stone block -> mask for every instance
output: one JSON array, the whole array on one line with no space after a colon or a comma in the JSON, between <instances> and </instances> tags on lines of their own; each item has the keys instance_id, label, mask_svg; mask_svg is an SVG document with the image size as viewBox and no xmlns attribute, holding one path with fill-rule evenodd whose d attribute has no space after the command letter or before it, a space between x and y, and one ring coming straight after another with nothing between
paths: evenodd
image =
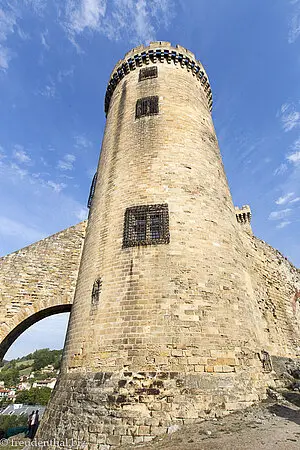
<instances>
[{"instance_id":1,"label":"stone block","mask_svg":"<svg viewBox=\"0 0 300 450\"><path fill-rule=\"evenodd\" d=\"M145 426L145 425L143 426L139 426L138 429L138 435L143 436L145 436L150 434L150 426Z\"/></svg>"},{"instance_id":2,"label":"stone block","mask_svg":"<svg viewBox=\"0 0 300 450\"><path fill-rule=\"evenodd\" d=\"M166 434L167 430L167 428L166 427L152 426L151 429L151 434L156 436L159 435Z\"/></svg>"},{"instance_id":3,"label":"stone block","mask_svg":"<svg viewBox=\"0 0 300 450\"><path fill-rule=\"evenodd\" d=\"M124 445L130 445L134 443L134 438L131 436L126 436L126 435L121 437L121 444Z\"/></svg>"},{"instance_id":4,"label":"stone block","mask_svg":"<svg viewBox=\"0 0 300 450\"><path fill-rule=\"evenodd\" d=\"M195 372L204 372L204 370L205 366L203 365L195 365L194 368Z\"/></svg>"},{"instance_id":5,"label":"stone block","mask_svg":"<svg viewBox=\"0 0 300 450\"><path fill-rule=\"evenodd\" d=\"M106 443L110 445L114 445L115 446L120 445L121 440L121 436L113 435L108 435L107 438Z\"/></svg>"},{"instance_id":6,"label":"stone block","mask_svg":"<svg viewBox=\"0 0 300 450\"><path fill-rule=\"evenodd\" d=\"M226 373L233 372L235 371L235 367L231 366L222 366L223 370L222 371Z\"/></svg>"}]
</instances>

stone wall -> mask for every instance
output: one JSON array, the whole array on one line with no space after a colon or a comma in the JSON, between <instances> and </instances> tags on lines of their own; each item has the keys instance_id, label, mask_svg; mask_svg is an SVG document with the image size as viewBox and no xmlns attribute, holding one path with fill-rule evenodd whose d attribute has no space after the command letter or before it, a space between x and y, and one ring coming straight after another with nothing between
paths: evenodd
<instances>
[{"instance_id":1,"label":"stone wall","mask_svg":"<svg viewBox=\"0 0 300 450\"><path fill-rule=\"evenodd\" d=\"M78 224L20 250L0 258L0 358L2 358L9 347L22 332L36 321L55 313L70 311L73 299L79 266L82 245L85 234L86 222L82 222Z\"/></svg>"},{"instance_id":2,"label":"stone wall","mask_svg":"<svg viewBox=\"0 0 300 450\"><path fill-rule=\"evenodd\" d=\"M287 357L300 357L300 270L296 268L278 251L263 241L245 231L244 236L244 250L249 263L249 273L251 278L253 303L260 317L259 321L261 346L272 355Z\"/></svg>"}]
</instances>

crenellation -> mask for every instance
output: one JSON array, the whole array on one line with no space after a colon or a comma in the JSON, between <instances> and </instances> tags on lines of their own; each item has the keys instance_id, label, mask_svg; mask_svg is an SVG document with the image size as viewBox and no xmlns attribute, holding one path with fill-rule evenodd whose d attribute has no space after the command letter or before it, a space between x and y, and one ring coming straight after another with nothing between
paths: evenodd
<instances>
[{"instance_id":1,"label":"crenellation","mask_svg":"<svg viewBox=\"0 0 300 450\"><path fill-rule=\"evenodd\" d=\"M150 59L155 65L158 61L162 64L166 58L168 63L171 63L172 58L175 65L179 61L182 68L186 67L188 72L192 69L192 73L194 76L194 68L198 79L201 80L201 85L207 95L208 106L211 111L212 105L211 92L208 78L204 73L201 63L197 65L198 61L195 61L195 57L192 53L180 46L176 46L172 51L169 48L165 49L160 47L171 47L170 42L165 45L162 40L161 42L150 43L149 47L140 46L127 53L125 56L125 61L119 61L112 73L105 97L105 113L107 114L109 109L110 99L119 81L119 76L118 74L123 65L128 63L129 71L134 70L138 67L140 67L144 64L149 64ZM124 75L128 75L128 71L126 71Z\"/></svg>"}]
</instances>

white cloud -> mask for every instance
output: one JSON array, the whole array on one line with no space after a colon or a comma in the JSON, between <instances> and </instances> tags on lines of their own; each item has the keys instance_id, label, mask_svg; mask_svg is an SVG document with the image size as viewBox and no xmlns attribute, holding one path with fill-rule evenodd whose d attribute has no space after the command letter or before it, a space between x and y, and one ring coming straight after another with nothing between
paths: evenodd
<instances>
[{"instance_id":1,"label":"white cloud","mask_svg":"<svg viewBox=\"0 0 300 450\"><path fill-rule=\"evenodd\" d=\"M87 139L85 135L77 135L75 136L74 137L75 143L75 147L79 149L84 148L88 148L92 147L93 144L92 143L89 139Z\"/></svg>"},{"instance_id":2,"label":"white cloud","mask_svg":"<svg viewBox=\"0 0 300 450\"><path fill-rule=\"evenodd\" d=\"M292 163L296 164L300 163L300 151L296 151L298 152L295 152L287 156L287 160Z\"/></svg>"},{"instance_id":3,"label":"white cloud","mask_svg":"<svg viewBox=\"0 0 300 450\"><path fill-rule=\"evenodd\" d=\"M46 0L25 0L22 2L0 2L0 70L6 71L8 69L10 60L16 54L8 47L7 42L10 35L14 34L18 35L21 40L25 40L29 38L29 35L20 26L18 22L20 21L22 14L22 6L29 6L36 14L41 14L46 5Z\"/></svg>"},{"instance_id":4,"label":"white cloud","mask_svg":"<svg viewBox=\"0 0 300 450\"><path fill-rule=\"evenodd\" d=\"M19 145L15 145L15 149L13 153L13 157L20 163L29 163L31 160L30 156L27 153L23 148L23 147Z\"/></svg>"},{"instance_id":5,"label":"white cloud","mask_svg":"<svg viewBox=\"0 0 300 450\"><path fill-rule=\"evenodd\" d=\"M38 14L42 14L47 5L47 0L24 0L26 5L27 5L32 8L33 11Z\"/></svg>"},{"instance_id":6,"label":"white cloud","mask_svg":"<svg viewBox=\"0 0 300 450\"><path fill-rule=\"evenodd\" d=\"M13 11L13 10L8 11L4 11L4 9L0 9L0 41L6 41L9 34L13 33L14 31L14 27L16 23L16 17Z\"/></svg>"},{"instance_id":7,"label":"white cloud","mask_svg":"<svg viewBox=\"0 0 300 450\"><path fill-rule=\"evenodd\" d=\"M89 29L95 31L99 31L101 24L101 19L105 16L106 8L106 0L67 0L66 5L66 15L67 21L65 25L71 35L80 33L86 29Z\"/></svg>"},{"instance_id":8,"label":"white cloud","mask_svg":"<svg viewBox=\"0 0 300 450\"><path fill-rule=\"evenodd\" d=\"M9 49L2 46L0 42L0 69L5 70L7 70L9 66L9 62L11 58L11 55Z\"/></svg>"},{"instance_id":9,"label":"white cloud","mask_svg":"<svg viewBox=\"0 0 300 450\"><path fill-rule=\"evenodd\" d=\"M278 175L282 175L287 171L288 167L287 164L283 163L279 166L279 167L275 169L273 173L276 177Z\"/></svg>"},{"instance_id":10,"label":"white cloud","mask_svg":"<svg viewBox=\"0 0 300 450\"><path fill-rule=\"evenodd\" d=\"M63 70L59 70L58 74L57 75L57 79L60 83L63 82L64 79L68 77L72 77L74 73L74 68L73 66L69 69Z\"/></svg>"},{"instance_id":11,"label":"white cloud","mask_svg":"<svg viewBox=\"0 0 300 450\"><path fill-rule=\"evenodd\" d=\"M37 93L47 98L51 98L55 97L56 93L56 88L54 83L51 83L47 85L42 89L37 92Z\"/></svg>"},{"instance_id":12,"label":"white cloud","mask_svg":"<svg viewBox=\"0 0 300 450\"><path fill-rule=\"evenodd\" d=\"M22 237L26 241L34 241L39 240L45 237L43 233L39 231L22 223L0 215L0 234L3 236L13 236Z\"/></svg>"},{"instance_id":13,"label":"white cloud","mask_svg":"<svg viewBox=\"0 0 300 450\"><path fill-rule=\"evenodd\" d=\"M71 154L67 154L62 158L64 159L59 160L58 163L57 167L62 170L72 170L74 167L74 163L76 159L75 155Z\"/></svg>"},{"instance_id":14,"label":"white cloud","mask_svg":"<svg viewBox=\"0 0 300 450\"><path fill-rule=\"evenodd\" d=\"M290 201L289 203L296 203L300 201L300 197L296 197L296 198Z\"/></svg>"},{"instance_id":15,"label":"white cloud","mask_svg":"<svg viewBox=\"0 0 300 450\"><path fill-rule=\"evenodd\" d=\"M8 69L10 58L11 60L12 52L5 44L9 35L14 33L14 28L16 24L17 20L16 15L12 9L6 10L0 8L0 69L4 70Z\"/></svg>"},{"instance_id":16,"label":"white cloud","mask_svg":"<svg viewBox=\"0 0 300 450\"><path fill-rule=\"evenodd\" d=\"M0 159L2 159L6 158L6 155L3 147L1 145L0 148Z\"/></svg>"},{"instance_id":17,"label":"white cloud","mask_svg":"<svg viewBox=\"0 0 300 450\"><path fill-rule=\"evenodd\" d=\"M47 41L48 35L48 31L47 29L42 33L41 34L41 41L42 45L47 49L45 50L49 50L50 48L50 47Z\"/></svg>"},{"instance_id":18,"label":"white cloud","mask_svg":"<svg viewBox=\"0 0 300 450\"><path fill-rule=\"evenodd\" d=\"M294 195L293 191L292 193L289 193L284 196L281 197L277 199L275 203L278 205L281 205L287 203Z\"/></svg>"},{"instance_id":19,"label":"white cloud","mask_svg":"<svg viewBox=\"0 0 300 450\"><path fill-rule=\"evenodd\" d=\"M85 207L83 207L78 210L76 210L74 214L76 218L77 218L81 221L85 220L87 217L88 213L88 209Z\"/></svg>"},{"instance_id":20,"label":"white cloud","mask_svg":"<svg viewBox=\"0 0 300 450\"><path fill-rule=\"evenodd\" d=\"M292 149L296 150L300 150L300 138L299 138L293 143L292 148Z\"/></svg>"},{"instance_id":21,"label":"white cloud","mask_svg":"<svg viewBox=\"0 0 300 450\"><path fill-rule=\"evenodd\" d=\"M85 31L99 32L103 34L109 39L114 41L126 38L133 44L152 41L156 39L156 29L161 25L167 28L173 16L173 0L109 0L81 0L67 0L64 14L65 18L62 24L70 39L80 52L79 46L74 38Z\"/></svg>"},{"instance_id":22,"label":"white cloud","mask_svg":"<svg viewBox=\"0 0 300 450\"><path fill-rule=\"evenodd\" d=\"M286 104L288 103L281 105L280 115L282 126L285 132L288 132L295 128L300 126L300 112L296 110L295 106L292 104Z\"/></svg>"},{"instance_id":23,"label":"white cloud","mask_svg":"<svg viewBox=\"0 0 300 450\"><path fill-rule=\"evenodd\" d=\"M285 227L291 223L290 221L283 221L276 226L277 229L281 229Z\"/></svg>"},{"instance_id":24,"label":"white cloud","mask_svg":"<svg viewBox=\"0 0 300 450\"><path fill-rule=\"evenodd\" d=\"M290 214L292 210L289 208L286 209L278 211L274 211L270 213L269 218L269 220L278 220L282 219L286 217Z\"/></svg>"},{"instance_id":25,"label":"white cloud","mask_svg":"<svg viewBox=\"0 0 300 450\"><path fill-rule=\"evenodd\" d=\"M47 182L47 185L52 188L54 192L58 193L62 191L65 187L67 187L68 186L64 183L56 183L50 180L50 181Z\"/></svg>"},{"instance_id":26,"label":"white cloud","mask_svg":"<svg viewBox=\"0 0 300 450\"><path fill-rule=\"evenodd\" d=\"M289 29L288 42L291 44L295 43L295 42L298 38L300 34L300 3L298 0L294 0L290 2L293 6L294 6L293 11L290 17L289 25Z\"/></svg>"},{"instance_id":27,"label":"white cloud","mask_svg":"<svg viewBox=\"0 0 300 450\"><path fill-rule=\"evenodd\" d=\"M10 165L10 169L12 169L12 173L22 178L23 178L28 175L28 171L24 169L21 168L21 167L14 163L11 163Z\"/></svg>"}]
</instances>

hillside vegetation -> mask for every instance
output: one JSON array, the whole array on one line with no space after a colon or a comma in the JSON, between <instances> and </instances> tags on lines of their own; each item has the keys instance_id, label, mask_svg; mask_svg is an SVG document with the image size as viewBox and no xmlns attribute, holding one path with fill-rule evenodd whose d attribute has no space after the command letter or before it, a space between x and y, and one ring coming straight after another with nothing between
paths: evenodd
<instances>
[{"instance_id":1,"label":"hillside vegetation","mask_svg":"<svg viewBox=\"0 0 300 450\"><path fill-rule=\"evenodd\" d=\"M41 374L41 369L49 365L53 365L54 369L54 373L47 374L47 376L55 376L57 371L60 367L62 354L62 350L51 350L47 348L45 349L41 349L20 358L14 359L5 363L0 369L0 381L4 382L5 387L12 387L18 384L21 376L28 376L34 371L34 379L39 380L45 378L45 374Z\"/></svg>"}]
</instances>

